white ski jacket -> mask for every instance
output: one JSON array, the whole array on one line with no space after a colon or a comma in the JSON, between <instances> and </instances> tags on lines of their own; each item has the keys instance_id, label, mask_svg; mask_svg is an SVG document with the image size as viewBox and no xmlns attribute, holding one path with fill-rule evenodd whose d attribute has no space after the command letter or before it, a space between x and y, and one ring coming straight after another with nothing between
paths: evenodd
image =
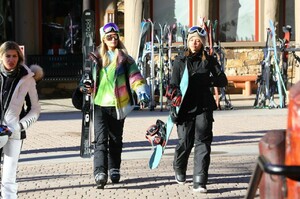
<instances>
[{"instance_id":1,"label":"white ski jacket","mask_svg":"<svg viewBox=\"0 0 300 199\"><path fill-rule=\"evenodd\" d=\"M39 103L38 96L36 88L36 82L34 78L33 79L34 73L25 65L21 65L26 69L28 74L22 77L16 86L13 92L11 100L5 113L4 118L3 124L8 126L7 127L11 130L12 134L9 139L21 139L21 130L25 130L29 127L35 122L36 122L39 116L41 108ZM31 108L29 112L20 121L20 116L27 92L31 102Z\"/></svg>"}]
</instances>

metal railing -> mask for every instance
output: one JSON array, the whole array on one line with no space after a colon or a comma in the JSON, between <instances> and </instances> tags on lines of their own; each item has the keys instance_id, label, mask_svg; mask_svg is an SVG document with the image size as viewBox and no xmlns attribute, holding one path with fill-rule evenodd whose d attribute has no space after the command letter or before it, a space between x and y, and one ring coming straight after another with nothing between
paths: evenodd
<instances>
[{"instance_id":1,"label":"metal railing","mask_svg":"<svg viewBox=\"0 0 300 199\"><path fill-rule=\"evenodd\" d=\"M26 58L26 62L28 66L35 64L40 65L43 69L45 74L44 79L44 80L48 80L59 81L65 80L69 81L74 80L78 80L81 78L82 74L82 67L83 59L82 54L72 54L68 55L28 55Z\"/></svg>"}]
</instances>

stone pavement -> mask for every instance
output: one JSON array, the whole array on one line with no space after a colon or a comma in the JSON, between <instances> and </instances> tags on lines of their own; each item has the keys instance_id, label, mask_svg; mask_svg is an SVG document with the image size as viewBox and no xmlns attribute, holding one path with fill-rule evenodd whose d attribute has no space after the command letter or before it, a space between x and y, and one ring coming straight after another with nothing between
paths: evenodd
<instances>
[{"instance_id":1,"label":"stone pavement","mask_svg":"<svg viewBox=\"0 0 300 199\"><path fill-rule=\"evenodd\" d=\"M148 162L151 152L150 144L145 140L145 130L158 119L166 120L168 112L166 110L162 112L158 110L153 111L145 110L132 112L126 120L124 131L124 145L121 170L121 183L112 185L110 180L104 190L96 190L92 172L92 159L84 159L79 157L79 150L81 123L81 113L72 107L71 99L41 100L42 112L38 122L29 129L22 150L17 177L19 184L19 198L57 198L61 199L94 198L135 198L139 199L166 198L229 198L233 199L244 198L250 178L255 165L258 154L258 142L267 130L286 129L287 117L287 109L252 109L254 96L246 97L239 95L231 95L234 110L227 110L215 111L214 137L210 170L209 169L208 194L193 193L192 188L193 154L191 154L187 174L187 181L186 185L180 185L175 182L172 167L173 154L176 143L176 127L173 132L165 154L158 168L153 170L148 169Z\"/></svg>"}]
</instances>

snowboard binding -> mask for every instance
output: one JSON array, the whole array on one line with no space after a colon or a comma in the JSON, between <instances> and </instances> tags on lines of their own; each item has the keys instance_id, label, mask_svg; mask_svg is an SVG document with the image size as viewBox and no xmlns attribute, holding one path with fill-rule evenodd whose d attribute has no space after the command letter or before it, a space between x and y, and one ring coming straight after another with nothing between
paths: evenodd
<instances>
[{"instance_id":1,"label":"snowboard binding","mask_svg":"<svg viewBox=\"0 0 300 199\"><path fill-rule=\"evenodd\" d=\"M166 144L166 126L164 122L158 119L156 122L156 124L152 125L147 129L146 134L146 138L153 147L157 145L161 145L163 148Z\"/></svg>"}]
</instances>

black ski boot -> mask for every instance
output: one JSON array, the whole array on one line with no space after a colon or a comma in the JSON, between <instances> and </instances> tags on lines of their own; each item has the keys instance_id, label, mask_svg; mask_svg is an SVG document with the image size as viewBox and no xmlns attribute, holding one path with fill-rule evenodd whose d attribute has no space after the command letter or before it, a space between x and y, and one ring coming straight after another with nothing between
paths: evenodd
<instances>
[{"instance_id":1,"label":"black ski boot","mask_svg":"<svg viewBox=\"0 0 300 199\"><path fill-rule=\"evenodd\" d=\"M106 186L107 180L107 174L103 173L98 173L97 175L96 173L95 180L97 185L97 189L104 189L105 184Z\"/></svg>"},{"instance_id":2,"label":"black ski boot","mask_svg":"<svg viewBox=\"0 0 300 199\"><path fill-rule=\"evenodd\" d=\"M178 184L183 184L181 185L185 184L186 180L186 172L178 170L175 170L175 179Z\"/></svg>"},{"instance_id":3,"label":"black ski boot","mask_svg":"<svg viewBox=\"0 0 300 199\"><path fill-rule=\"evenodd\" d=\"M207 186L206 188L207 177L203 176L193 176L193 191L196 192L203 193L207 193Z\"/></svg>"},{"instance_id":4,"label":"black ski boot","mask_svg":"<svg viewBox=\"0 0 300 199\"><path fill-rule=\"evenodd\" d=\"M113 184L114 183L119 183L120 179L120 169L114 168L112 169L110 169L109 172L110 178Z\"/></svg>"}]
</instances>

